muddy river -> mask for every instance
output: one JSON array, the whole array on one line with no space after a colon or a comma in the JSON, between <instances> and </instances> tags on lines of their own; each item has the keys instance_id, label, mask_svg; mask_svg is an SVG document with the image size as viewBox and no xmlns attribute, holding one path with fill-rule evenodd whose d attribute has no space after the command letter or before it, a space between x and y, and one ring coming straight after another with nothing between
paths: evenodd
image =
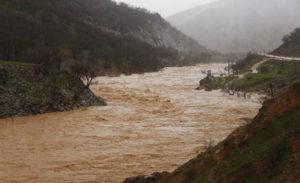
<instances>
[{"instance_id":1,"label":"muddy river","mask_svg":"<svg viewBox=\"0 0 300 183\"><path fill-rule=\"evenodd\" d=\"M205 76L201 74L201 70L212 69L217 71L225 66L220 64L200 65L192 67L167 68L159 72L136 75L116 77L101 77L97 79L98 84L91 87L95 94L103 97L108 103L108 107L91 107L74 111L0 120L0 183L25 183L29 182L40 183L120 183L124 178L142 174L149 174L155 171L171 171L188 160L195 156L207 146L208 141L216 143L223 139L236 128L245 122L245 119L254 117L261 105L255 95L250 99L244 99L226 95L220 91L207 92L194 90L197 86L199 79Z\"/></svg>"}]
</instances>

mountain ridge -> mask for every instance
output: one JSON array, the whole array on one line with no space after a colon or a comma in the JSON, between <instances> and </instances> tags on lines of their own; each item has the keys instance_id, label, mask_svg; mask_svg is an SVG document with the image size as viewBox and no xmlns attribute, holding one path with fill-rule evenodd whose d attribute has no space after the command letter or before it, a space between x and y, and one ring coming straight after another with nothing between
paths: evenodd
<instances>
[{"instance_id":1,"label":"mountain ridge","mask_svg":"<svg viewBox=\"0 0 300 183\"><path fill-rule=\"evenodd\" d=\"M188 10L179 13L172 16L167 19L170 23L186 34L194 38L211 49L226 52L246 52L254 50L270 50L278 47L281 43L281 37L287 32L289 32L300 25L300 21L295 17L300 17L300 2L295 0L281 1L283 0L253 1L223 0L219 0Z\"/></svg>"},{"instance_id":2,"label":"mountain ridge","mask_svg":"<svg viewBox=\"0 0 300 183\"><path fill-rule=\"evenodd\" d=\"M151 13L146 10L133 8L123 3L118 4L110 0L51 0L47 1L31 0L1 0L0 10L0 20L2 23L0 26L0 59L4 60L19 61L32 61L41 47L52 47L59 48L68 60L87 63L89 62L96 68L103 70L116 70L122 73L153 71L167 65L188 64L187 60L192 57L197 57L210 51L174 28L159 15Z\"/></svg>"}]
</instances>

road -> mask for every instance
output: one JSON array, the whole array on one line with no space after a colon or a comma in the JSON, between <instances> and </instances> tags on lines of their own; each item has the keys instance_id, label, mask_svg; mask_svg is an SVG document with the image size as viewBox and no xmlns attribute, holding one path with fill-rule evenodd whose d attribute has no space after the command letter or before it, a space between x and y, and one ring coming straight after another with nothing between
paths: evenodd
<instances>
[{"instance_id":1,"label":"road","mask_svg":"<svg viewBox=\"0 0 300 183\"><path fill-rule=\"evenodd\" d=\"M261 56L267 57L267 58L257 63L253 66L252 65L251 71L252 69L252 73L258 73L258 68L263 64L268 61L272 59L274 60L289 61L300 61L300 58L294 57L287 57L274 55L261 53L256 53Z\"/></svg>"},{"instance_id":2,"label":"road","mask_svg":"<svg viewBox=\"0 0 300 183\"><path fill-rule=\"evenodd\" d=\"M289 61L300 61L300 58L294 57L287 57L274 55L261 53L258 53L256 54L261 56L268 57L252 66L250 70L253 72L251 73L258 73L258 68L263 64L268 61L272 59L274 60ZM244 78L245 76L245 74L241 74L240 73L239 78Z\"/></svg>"},{"instance_id":3,"label":"road","mask_svg":"<svg viewBox=\"0 0 300 183\"><path fill-rule=\"evenodd\" d=\"M273 59L287 61L300 61L300 58L294 57L287 57L274 55L261 53L257 53L258 55L267 57Z\"/></svg>"}]
</instances>

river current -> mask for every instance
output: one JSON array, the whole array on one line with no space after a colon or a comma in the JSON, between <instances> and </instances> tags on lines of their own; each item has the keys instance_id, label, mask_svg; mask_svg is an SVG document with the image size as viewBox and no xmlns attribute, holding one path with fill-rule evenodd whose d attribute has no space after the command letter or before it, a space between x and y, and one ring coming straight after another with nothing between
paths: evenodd
<instances>
[{"instance_id":1,"label":"river current","mask_svg":"<svg viewBox=\"0 0 300 183\"><path fill-rule=\"evenodd\" d=\"M210 64L194 66L166 68L159 72L116 77L97 77L98 84L92 86L93 92L107 101L108 107L90 107L68 112L52 113L34 116L4 119L0 120L0 182L7 183L91 183L95 182L104 183L121 183L125 178L142 174L150 174L155 171L171 171L188 160L192 158L205 149L208 143L216 143L221 141L231 132L239 126L245 123L245 120L254 117L261 105L258 101L258 96L253 95L250 100L227 95L221 91L208 92L195 90L200 79L206 77L200 71L210 69L217 71L223 68L224 64Z\"/></svg>"}]
</instances>

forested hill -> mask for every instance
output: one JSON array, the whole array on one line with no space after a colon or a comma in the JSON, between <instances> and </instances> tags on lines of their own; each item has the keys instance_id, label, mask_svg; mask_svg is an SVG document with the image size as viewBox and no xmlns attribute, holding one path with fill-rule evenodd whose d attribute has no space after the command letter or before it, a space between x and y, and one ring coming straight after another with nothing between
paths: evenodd
<instances>
[{"instance_id":1,"label":"forested hill","mask_svg":"<svg viewBox=\"0 0 300 183\"><path fill-rule=\"evenodd\" d=\"M56 48L63 52L64 57L68 58L72 61L88 62L93 64L96 68L120 70L122 72L151 71L166 65L173 65L177 62L185 62L187 56L195 58L207 53L207 49L175 29L157 14L151 13L145 10L130 7L125 4L118 4L110 0L0 0L0 59L4 60L23 61L31 61L35 60L41 49Z\"/></svg>"},{"instance_id":2,"label":"forested hill","mask_svg":"<svg viewBox=\"0 0 300 183\"><path fill-rule=\"evenodd\" d=\"M283 44L278 48L274 51L274 54L285 56L298 57L300 57L300 28L296 28L292 33L285 36L284 36L283 40Z\"/></svg>"}]
</instances>

